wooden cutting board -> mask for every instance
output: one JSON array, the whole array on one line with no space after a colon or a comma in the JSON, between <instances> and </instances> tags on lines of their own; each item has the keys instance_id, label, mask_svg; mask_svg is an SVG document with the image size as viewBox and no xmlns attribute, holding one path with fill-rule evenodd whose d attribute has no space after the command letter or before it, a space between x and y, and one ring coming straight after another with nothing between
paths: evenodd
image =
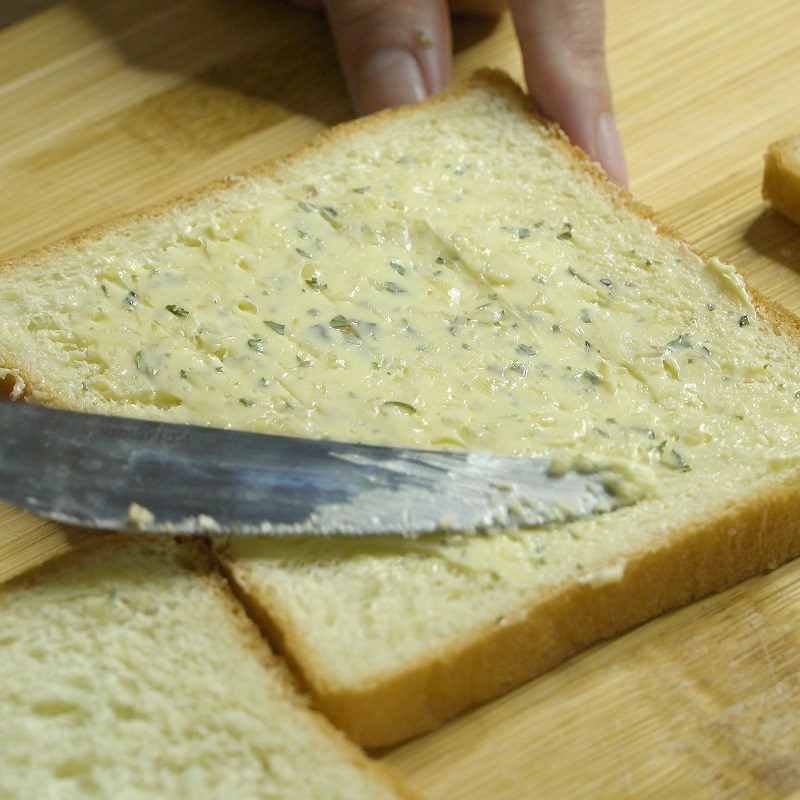
<instances>
[{"instance_id":1,"label":"wooden cutting board","mask_svg":"<svg viewBox=\"0 0 800 800\"><path fill-rule=\"evenodd\" d=\"M74 0L0 33L0 256L6 256L286 152L349 113L325 25L317 16L263 0ZM519 800L523 798L774 798L800 795L800 563L795 563L592 649L561 668L423 738L384 756L431 800ZM759 195L762 155L770 141L800 129L800 5L790 0L672 0L611 0L609 11L610 67L635 193L693 241L736 263L756 287L800 313L800 230L764 207ZM0 506L0 580L69 547L78 535ZM456 28L456 76L482 65L501 66L519 77L518 55L509 21L463 22Z\"/></svg>"}]
</instances>

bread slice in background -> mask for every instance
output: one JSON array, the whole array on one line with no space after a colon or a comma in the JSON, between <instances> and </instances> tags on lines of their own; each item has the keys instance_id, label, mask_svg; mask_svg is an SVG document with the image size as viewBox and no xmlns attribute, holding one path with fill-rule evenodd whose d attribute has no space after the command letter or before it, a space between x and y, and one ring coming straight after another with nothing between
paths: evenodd
<instances>
[{"instance_id":1,"label":"bread slice in background","mask_svg":"<svg viewBox=\"0 0 800 800\"><path fill-rule=\"evenodd\" d=\"M295 668L319 708L356 740L373 748L417 735L559 663L593 642L784 562L800 553L800 335L795 318L747 289L733 268L686 245L616 187L553 127L539 119L518 87L499 73L484 73L427 103L339 127L288 159L7 264L0 271L0 365L18 397L80 409L367 442L620 459L653 481L648 497L632 507L575 524L477 537L246 539L217 544L220 562L253 616Z\"/></svg>"},{"instance_id":2,"label":"bread slice in background","mask_svg":"<svg viewBox=\"0 0 800 800\"><path fill-rule=\"evenodd\" d=\"M773 143L766 152L763 185L763 197L782 214L796 223L800 225L800 135L795 135Z\"/></svg>"},{"instance_id":3,"label":"bread slice in background","mask_svg":"<svg viewBox=\"0 0 800 800\"><path fill-rule=\"evenodd\" d=\"M368 800L407 797L381 768L370 763L300 699L284 666L275 658L216 572L211 570L205 548L144 539L120 544L111 542L82 555L59 560L46 569L0 587L0 796L14 800L156 798L171 800L213 798L309 800Z\"/></svg>"}]
</instances>

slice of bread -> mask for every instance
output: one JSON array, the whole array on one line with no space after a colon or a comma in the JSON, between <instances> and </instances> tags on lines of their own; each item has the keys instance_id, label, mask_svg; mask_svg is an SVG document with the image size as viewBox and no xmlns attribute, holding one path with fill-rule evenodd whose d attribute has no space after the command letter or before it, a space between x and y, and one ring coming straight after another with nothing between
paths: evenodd
<instances>
[{"instance_id":1,"label":"slice of bread","mask_svg":"<svg viewBox=\"0 0 800 800\"><path fill-rule=\"evenodd\" d=\"M220 561L253 615L294 666L318 705L336 724L365 745L380 746L412 736L551 667L584 646L796 556L800 550L800 331L796 319L748 290L733 268L684 244L614 185L554 128L537 117L521 91L503 75L484 73L433 101L338 128L291 158L7 265L0 272L0 363L16 396L75 408L398 445L471 448L573 459L588 456L620 461L651 480L650 494L635 506L570 525L469 537L440 535L419 539L239 539L218 547Z\"/></svg>"},{"instance_id":2,"label":"slice of bread","mask_svg":"<svg viewBox=\"0 0 800 800\"><path fill-rule=\"evenodd\" d=\"M800 134L773 143L766 152L763 185L763 197L785 216L800 225Z\"/></svg>"},{"instance_id":3,"label":"slice of bread","mask_svg":"<svg viewBox=\"0 0 800 800\"><path fill-rule=\"evenodd\" d=\"M269 652L259 632L230 594L219 574L210 570L205 548L177 546L170 541L109 543L0 588L0 796L9 800L159 798L171 800L213 798L309 800L370 800L407 797L381 768L370 763L319 715L307 709L296 693L285 667Z\"/></svg>"}]
</instances>

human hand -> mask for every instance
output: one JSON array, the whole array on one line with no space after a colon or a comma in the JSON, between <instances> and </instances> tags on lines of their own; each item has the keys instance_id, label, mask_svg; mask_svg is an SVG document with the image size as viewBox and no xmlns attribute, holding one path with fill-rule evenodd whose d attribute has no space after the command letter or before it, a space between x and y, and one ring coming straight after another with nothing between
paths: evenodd
<instances>
[{"instance_id":1,"label":"human hand","mask_svg":"<svg viewBox=\"0 0 800 800\"><path fill-rule=\"evenodd\" d=\"M507 6L502 0L422 0L292 0L297 5L325 8L334 36L338 54L355 109L362 114L389 107L418 101L443 89L449 81L451 54L450 13L497 15ZM531 96L543 114L559 123L571 139L604 166L611 178L624 185L628 178L621 142L615 125L605 60L603 0L508 0L522 51L525 74Z\"/></svg>"}]
</instances>

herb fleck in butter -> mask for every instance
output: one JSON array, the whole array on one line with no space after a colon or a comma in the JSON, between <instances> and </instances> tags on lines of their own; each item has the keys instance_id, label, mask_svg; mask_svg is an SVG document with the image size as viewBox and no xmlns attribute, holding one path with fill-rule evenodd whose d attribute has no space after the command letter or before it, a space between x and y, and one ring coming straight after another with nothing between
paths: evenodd
<instances>
[{"instance_id":1,"label":"herb fleck in butter","mask_svg":"<svg viewBox=\"0 0 800 800\"><path fill-rule=\"evenodd\" d=\"M416 414L417 410L415 406L409 403L402 401L398 401L393 400L389 401L385 401L383 405L397 408L402 410L410 414Z\"/></svg>"},{"instance_id":2,"label":"herb fleck in butter","mask_svg":"<svg viewBox=\"0 0 800 800\"><path fill-rule=\"evenodd\" d=\"M406 275L407 271L405 267L399 262L395 260L390 260L389 265L400 275Z\"/></svg>"},{"instance_id":3,"label":"herb fleck in butter","mask_svg":"<svg viewBox=\"0 0 800 800\"><path fill-rule=\"evenodd\" d=\"M158 371L146 364L143 351L139 350L135 355L135 359L134 359L137 370L154 378Z\"/></svg>"},{"instance_id":4,"label":"herb fleck in butter","mask_svg":"<svg viewBox=\"0 0 800 800\"><path fill-rule=\"evenodd\" d=\"M682 334L677 337L668 343L668 347L675 349L680 348L692 348L692 342L690 334Z\"/></svg>"},{"instance_id":5,"label":"herb fleck in butter","mask_svg":"<svg viewBox=\"0 0 800 800\"><path fill-rule=\"evenodd\" d=\"M353 327L353 323L344 316L340 314L330 320L330 326L336 329L342 329L350 327Z\"/></svg>"},{"instance_id":6,"label":"herb fleck in butter","mask_svg":"<svg viewBox=\"0 0 800 800\"><path fill-rule=\"evenodd\" d=\"M184 317L188 316L189 312L187 309L178 306L174 304L170 304L166 306L166 310L178 317Z\"/></svg>"},{"instance_id":7,"label":"herb fleck in butter","mask_svg":"<svg viewBox=\"0 0 800 800\"><path fill-rule=\"evenodd\" d=\"M264 320L264 323L269 327L275 332L280 335L285 335L285 325L271 320Z\"/></svg>"},{"instance_id":8,"label":"herb fleck in butter","mask_svg":"<svg viewBox=\"0 0 800 800\"><path fill-rule=\"evenodd\" d=\"M602 378L591 370L586 370L581 373L581 377L589 382L594 385L600 385L602 382Z\"/></svg>"}]
</instances>

